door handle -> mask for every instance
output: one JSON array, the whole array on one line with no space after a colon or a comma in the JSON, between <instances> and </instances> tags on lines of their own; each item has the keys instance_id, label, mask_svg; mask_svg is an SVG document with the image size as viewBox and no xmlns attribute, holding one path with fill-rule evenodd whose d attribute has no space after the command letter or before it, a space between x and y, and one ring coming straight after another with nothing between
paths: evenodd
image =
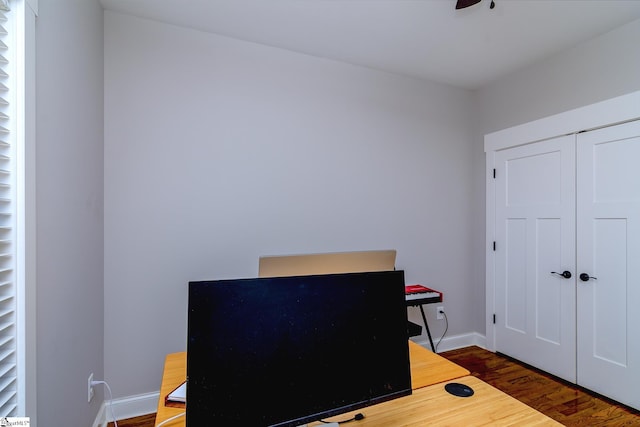
<instances>
[{"instance_id":1,"label":"door handle","mask_svg":"<svg viewBox=\"0 0 640 427\"><path fill-rule=\"evenodd\" d=\"M581 273L579 276L580 279L585 282L590 280L591 279L597 280L597 278L595 277L590 276L586 273Z\"/></svg>"},{"instance_id":2,"label":"door handle","mask_svg":"<svg viewBox=\"0 0 640 427\"><path fill-rule=\"evenodd\" d=\"M572 274L570 272L565 270L564 272L560 273L555 272L551 272L552 274L556 274L560 276L561 276L566 279L570 279L572 276ZM587 278L586 280L588 280ZM581 277L582 279L582 276Z\"/></svg>"}]
</instances>

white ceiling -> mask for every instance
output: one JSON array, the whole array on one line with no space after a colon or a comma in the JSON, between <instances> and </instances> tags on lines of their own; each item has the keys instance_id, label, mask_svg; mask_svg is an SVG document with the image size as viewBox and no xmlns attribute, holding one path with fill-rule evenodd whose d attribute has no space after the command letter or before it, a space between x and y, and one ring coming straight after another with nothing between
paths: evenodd
<instances>
[{"instance_id":1,"label":"white ceiling","mask_svg":"<svg viewBox=\"0 0 640 427\"><path fill-rule=\"evenodd\" d=\"M455 0L100 0L106 9L294 51L430 80L470 89L476 89L504 75L632 21L640 18L640 0L495 0L495 9L489 9L490 0L482 0L479 4L463 10L455 10ZM629 54L640 54L640 50Z\"/></svg>"}]
</instances>

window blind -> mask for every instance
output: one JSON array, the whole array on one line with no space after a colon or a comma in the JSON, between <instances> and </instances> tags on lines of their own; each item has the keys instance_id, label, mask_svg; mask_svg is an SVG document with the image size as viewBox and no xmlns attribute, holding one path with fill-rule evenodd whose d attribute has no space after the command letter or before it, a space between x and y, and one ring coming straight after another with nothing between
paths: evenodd
<instances>
[{"instance_id":1,"label":"window blind","mask_svg":"<svg viewBox=\"0 0 640 427\"><path fill-rule=\"evenodd\" d=\"M12 88L13 80L10 58L11 59L12 35L10 30L12 26L10 12L7 0L0 0L0 417L17 416L18 398L17 370L16 309L16 287L15 224L15 147L13 135L15 131L11 133L14 103L11 98L13 94Z\"/></svg>"}]
</instances>

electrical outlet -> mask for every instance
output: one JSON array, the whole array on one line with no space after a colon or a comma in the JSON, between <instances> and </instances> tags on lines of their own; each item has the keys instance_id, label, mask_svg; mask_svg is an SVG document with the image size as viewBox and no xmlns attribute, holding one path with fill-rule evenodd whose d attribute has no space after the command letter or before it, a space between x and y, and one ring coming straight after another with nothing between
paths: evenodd
<instances>
[{"instance_id":1,"label":"electrical outlet","mask_svg":"<svg viewBox=\"0 0 640 427\"><path fill-rule=\"evenodd\" d=\"M436 319L438 320L442 320L444 317L444 307L442 306L437 306L436 309Z\"/></svg>"},{"instance_id":2,"label":"electrical outlet","mask_svg":"<svg viewBox=\"0 0 640 427\"><path fill-rule=\"evenodd\" d=\"M92 383L93 381L93 373L91 373L88 378L88 395L87 393L88 399L88 403L89 401L90 403L94 396L94 391Z\"/></svg>"}]
</instances>

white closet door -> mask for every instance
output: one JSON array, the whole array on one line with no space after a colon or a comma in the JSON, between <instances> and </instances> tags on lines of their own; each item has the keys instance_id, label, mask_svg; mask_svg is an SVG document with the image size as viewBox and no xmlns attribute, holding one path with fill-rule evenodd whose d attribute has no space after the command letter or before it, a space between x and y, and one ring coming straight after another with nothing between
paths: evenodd
<instances>
[{"instance_id":1,"label":"white closet door","mask_svg":"<svg viewBox=\"0 0 640 427\"><path fill-rule=\"evenodd\" d=\"M575 263L575 136L566 136L500 151L495 154L496 175L495 182L496 203L495 302L496 325L495 330L496 350L544 370L572 382L576 381L575 336L575 292L576 288ZM557 274L565 271L571 273L570 279Z\"/></svg>"},{"instance_id":2,"label":"white closet door","mask_svg":"<svg viewBox=\"0 0 640 427\"><path fill-rule=\"evenodd\" d=\"M577 180L578 184L577 203L577 296L578 306L577 317L578 339L577 350L578 384L633 407L640 409L640 394L638 390L640 374L640 123L638 121L577 135ZM578 278L581 273L594 277L585 281Z\"/></svg>"}]
</instances>

